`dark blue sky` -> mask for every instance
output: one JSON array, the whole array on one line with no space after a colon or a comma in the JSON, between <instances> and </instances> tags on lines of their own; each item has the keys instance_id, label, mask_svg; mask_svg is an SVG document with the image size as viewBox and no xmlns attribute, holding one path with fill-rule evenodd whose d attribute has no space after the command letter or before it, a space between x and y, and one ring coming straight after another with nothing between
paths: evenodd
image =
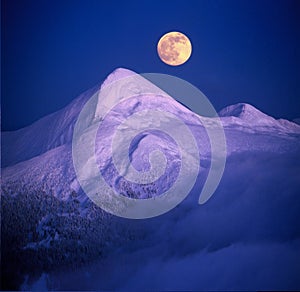
<instances>
[{"instance_id":1,"label":"dark blue sky","mask_svg":"<svg viewBox=\"0 0 300 292\"><path fill-rule=\"evenodd\" d=\"M65 106L78 95L103 80L105 76L118 67L125 67L140 73L153 72L171 74L182 78L192 83L205 93L217 110L232 103L247 102L276 117L293 118L300 116L300 55L299 51L300 39L300 1L153 1L87 1L66 0L62 1L2 0L2 130L13 130L25 126L42 117ZM194 47L191 59L184 65L177 67L170 67L160 61L156 52L156 45L161 35L172 30L178 30L188 34Z\"/></svg>"}]
</instances>

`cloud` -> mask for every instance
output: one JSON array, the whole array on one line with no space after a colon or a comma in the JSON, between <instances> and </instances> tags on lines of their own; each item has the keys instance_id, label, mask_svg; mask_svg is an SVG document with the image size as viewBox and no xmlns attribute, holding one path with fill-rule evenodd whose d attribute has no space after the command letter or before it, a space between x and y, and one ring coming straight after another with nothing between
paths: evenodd
<instances>
[{"instance_id":1,"label":"cloud","mask_svg":"<svg viewBox=\"0 0 300 292\"><path fill-rule=\"evenodd\" d=\"M197 205L198 193L196 191L171 212L149 220L127 220L128 226L142 230L143 235L118 250L114 250L103 259L75 271L66 270L48 274L47 283L49 289L110 289L201 290L245 290L300 289L300 279L298 273L300 269L300 222L299 175L300 171L299 152L283 154L265 153L238 153L229 157L223 179L215 195L204 205ZM124 223L124 219L119 219Z\"/></svg>"}]
</instances>

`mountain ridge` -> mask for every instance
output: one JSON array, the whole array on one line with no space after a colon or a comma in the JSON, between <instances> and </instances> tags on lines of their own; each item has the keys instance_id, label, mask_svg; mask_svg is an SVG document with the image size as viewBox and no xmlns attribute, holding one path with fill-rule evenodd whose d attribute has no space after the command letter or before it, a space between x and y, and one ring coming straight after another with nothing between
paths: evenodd
<instances>
[{"instance_id":1,"label":"mountain ridge","mask_svg":"<svg viewBox=\"0 0 300 292\"><path fill-rule=\"evenodd\" d=\"M2 155L1 168L15 164L32 158L42 154L50 150L65 144L71 143L74 125L77 119L78 115L86 101L100 88L104 88L107 85L115 81L128 76L137 74L130 70L122 68L118 68L111 72L99 87L98 85L86 91L80 95L65 107L40 119L32 124L19 130L7 132L2 132ZM281 119L277 120L270 116L262 112L250 104L244 103L237 104L228 106L219 111L219 115L224 127L241 126L245 128L251 128L256 126L275 127L276 131L287 132L300 132L300 126L294 122ZM185 106L174 100L176 106ZM189 113L193 113L189 109L185 107Z\"/></svg>"}]
</instances>

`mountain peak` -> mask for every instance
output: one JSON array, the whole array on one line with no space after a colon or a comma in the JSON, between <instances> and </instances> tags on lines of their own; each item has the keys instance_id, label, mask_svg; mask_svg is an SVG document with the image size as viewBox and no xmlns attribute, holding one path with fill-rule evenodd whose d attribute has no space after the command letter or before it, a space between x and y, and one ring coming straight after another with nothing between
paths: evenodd
<instances>
[{"instance_id":1,"label":"mountain peak","mask_svg":"<svg viewBox=\"0 0 300 292\"><path fill-rule=\"evenodd\" d=\"M231 105L224 108L219 112L219 116L222 117L236 117L245 120L250 121L254 121L258 122L262 120L273 118L265 114L253 106L249 104L245 103L239 103L237 104Z\"/></svg>"},{"instance_id":2,"label":"mountain peak","mask_svg":"<svg viewBox=\"0 0 300 292\"><path fill-rule=\"evenodd\" d=\"M299 125L300 125L300 118L297 118L293 119L293 122Z\"/></svg>"},{"instance_id":3,"label":"mountain peak","mask_svg":"<svg viewBox=\"0 0 300 292\"><path fill-rule=\"evenodd\" d=\"M101 87L102 88L116 81L129 76L136 75L137 73L128 69L119 67L120 68L117 68L109 74L102 84Z\"/></svg>"}]
</instances>

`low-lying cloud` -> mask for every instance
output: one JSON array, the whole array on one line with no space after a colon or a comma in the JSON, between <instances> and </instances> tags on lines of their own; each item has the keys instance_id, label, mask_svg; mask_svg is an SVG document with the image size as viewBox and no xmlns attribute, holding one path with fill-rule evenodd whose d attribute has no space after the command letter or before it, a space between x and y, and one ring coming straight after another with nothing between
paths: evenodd
<instances>
[{"instance_id":1,"label":"low-lying cloud","mask_svg":"<svg viewBox=\"0 0 300 292\"><path fill-rule=\"evenodd\" d=\"M138 227L146 233L143 239L134 241L118 250L113 251L103 259L76 270L54 272L43 276L32 288L44 283L50 289L73 289L77 290L96 289L145 289L168 290L184 289L195 290L245 290L300 289L300 279L298 273L300 269L300 201L299 195L300 183L299 177L300 169L299 152L285 154L255 153L234 154L229 157L222 182L214 196L205 205L197 205L198 192L188 196L186 200L172 211L160 217L142 221L128 220L128 224L134 228Z\"/></svg>"}]
</instances>

